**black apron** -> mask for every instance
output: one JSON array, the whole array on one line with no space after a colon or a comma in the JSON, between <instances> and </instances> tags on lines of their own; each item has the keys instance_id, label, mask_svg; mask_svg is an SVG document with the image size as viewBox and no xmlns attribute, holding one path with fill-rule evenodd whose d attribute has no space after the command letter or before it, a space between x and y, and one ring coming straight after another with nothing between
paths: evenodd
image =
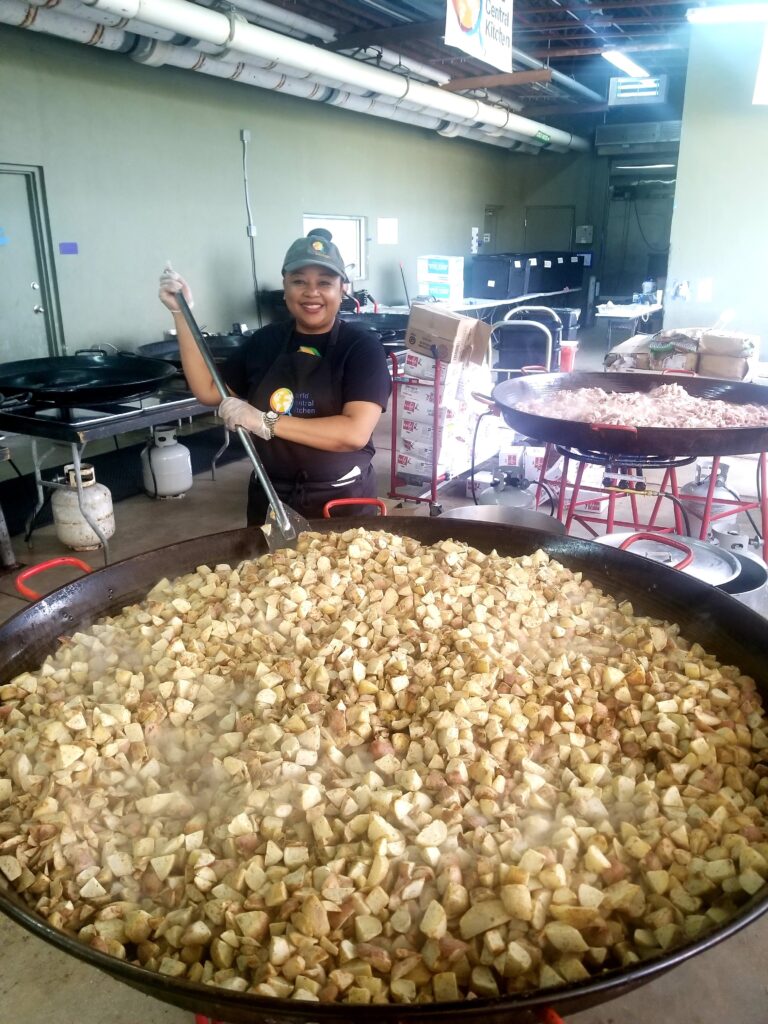
<instances>
[{"instance_id":1,"label":"black apron","mask_svg":"<svg viewBox=\"0 0 768 1024\"><path fill-rule=\"evenodd\" d=\"M253 440L279 498L307 518L319 518L326 503L335 498L375 497L377 493L376 478L368 451L328 452L275 437L267 442L254 436ZM283 350L260 381L249 390L247 401L262 411L279 410L286 391L292 392L291 415L306 417L328 417L342 414L343 402L338 381L334 379L330 356L337 343L341 321L336 319L329 336L324 354L320 356L300 351L294 323L287 324ZM247 516L248 525L263 525L268 511L268 499L253 474L249 482ZM363 507L343 512L352 515L376 514L376 510Z\"/></svg>"}]
</instances>

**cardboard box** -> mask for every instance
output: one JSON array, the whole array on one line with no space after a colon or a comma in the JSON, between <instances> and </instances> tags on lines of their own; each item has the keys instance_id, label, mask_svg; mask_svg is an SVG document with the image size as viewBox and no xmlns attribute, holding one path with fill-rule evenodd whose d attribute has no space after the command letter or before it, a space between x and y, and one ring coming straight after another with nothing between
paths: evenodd
<instances>
[{"instance_id":1,"label":"cardboard box","mask_svg":"<svg viewBox=\"0 0 768 1024\"><path fill-rule=\"evenodd\" d=\"M421 298L431 298L439 302L451 304L461 304L464 298L464 287L463 282L459 281L454 282L448 281L422 280L417 281L417 296Z\"/></svg>"},{"instance_id":2,"label":"cardboard box","mask_svg":"<svg viewBox=\"0 0 768 1024\"><path fill-rule=\"evenodd\" d=\"M759 336L733 332L717 331L708 331L703 334L699 347L700 352L715 356L727 356L746 359L759 355L760 341Z\"/></svg>"},{"instance_id":3,"label":"cardboard box","mask_svg":"<svg viewBox=\"0 0 768 1024\"><path fill-rule=\"evenodd\" d=\"M493 474L487 471L480 471L475 473L474 478L474 495L479 496L481 492L490 487L493 479ZM472 482L472 478L468 477L466 481L465 492L465 498L473 498Z\"/></svg>"},{"instance_id":4,"label":"cardboard box","mask_svg":"<svg viewBox=\"0 0 768 1024\"><path fill-rule=\"evenodd\" d=\"M699 359L698 353L694 352L674 352L667 355L655 355L651 351L649 369L659 371L668 370L691 370L696 372Z\"/></svg>"},{"instance_id":5,"label":"cardboard box","mask_svg":"<svg viewBox=\"0 0 768 1024\"><path fill-rule=\"evenodd\" d=\"M414 304L411 310L405 338L407 348L423 356L437 358L446 363L456 362L482 364L488 355L492 326L482 321L460 315L434 306Z\"/></svg>"},{"instance_id":6,"label":"cardboard box","mask_svg":"<svg viewBox=\"0 0 768 1024\"><path fill-rule=\"evenodd\" d=\"M427 423L411 419L402 419L399 424L400 428L400 435L404 440L408 440L425 445L432 445L434 441L434 428L431 422Z\"/></svg>"},{"instance_id":7,"label":"cardboard box","mask_svg":"<svg viewBox=\"0 0 768 1024\"><path fill-rule=\"evenodd\" d=\"M705 353L698 356L698 372L700 376L736 380L747 380L751 378L757 361L741 357L735 357L724 355L714 355Z\"/></svg>"},{"instance_id":8,"label":"cardboard box","mask_svg":"<svg viewBox=\"0 0 768 1024\"><path fill-rule=\"evenodd\" d=\"M413 351L406 352L406 354L403 365L403 373L408 376L431 381L435 380L435 360L430 356L425 356ZM441 363L440 384L445 385L448 370L448 363Z\"/></svg>"},{"instance_id":9,"label":"cardboard box","mask_svg":"<svg viewBox=\"0 0 768 1024\"><path fill-rule=\"evenodd\" d=\"M464 274L464 257L433 255L417 257L417 279L424 281L436 280L441 281L453 281L460 280L463 284Z\"/></svg>"}]
</instances>

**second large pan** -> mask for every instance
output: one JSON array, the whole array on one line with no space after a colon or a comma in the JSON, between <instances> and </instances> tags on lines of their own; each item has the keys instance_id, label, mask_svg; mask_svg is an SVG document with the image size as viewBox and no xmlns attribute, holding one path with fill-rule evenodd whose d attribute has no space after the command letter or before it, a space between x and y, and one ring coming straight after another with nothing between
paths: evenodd
<instances>
[{"instance_id":1,"label":"second large pan","mask_svg":"<svg viewBox=\"0 0 768 1024\"><path fill-rule=\"evenodd\" d=\"M565 403L568 392L585 388L600 388L608 392L648 392L664 384L678 384L695 397L724 400L736 404L759 404L768 409L768 389L762 385L679 375L666 375L635 373L568 373L564 374L538 374L500 382L494 390L493 397L508 425L528 437L544 442L552 442L585 451L627 455L680 456L728 455L758 453L768 449L768 427L687 428L647 427L621 429L562 418L567 414ZM551 402L551 415L525 413L519 409L520 404L534 398Z\"/></svg>"},{"instance_id":2,"label":"second large pan","mask_svg":"<svg viewBox=\"0 0 768 1024\"><path fill-rule=\"evenodd\" d=\"M108 354L96 350L79 352L75 355L24 360L0 364L0 392L6 396L29 394L33 402L79 407L103 404L152 394L176 372L173 366L163 360L149 358L128 353Z\"/></svg>"},{"instance_id":3,"label":"second large pan","mask_svg":"<svg viewBox=\"0 0 768 1024\"><path fill-rule=\"evenodd\" d=\"M461 1003L359 1006L276 1000L195 984L156 974L96 951L48 924L13 893L0 888L0 909L36 935L131 986L162 1001L233 1024L356 1024L364 1017L369 1024L436 1024L444 1020L490 1024L531 1024L545 1006L566 1015L612 999L730 936L768 910L768 886L764 886L729 922L696 941L660 957L566 986L492 1000L479 999ZM430 544L451 537L488 552L494 549L505 555L522 555L541 548L609 593L632 601L637 612L679 623L685 636L702 644L725 664L734 664L755 677L764 701L768 702L768 670L764 656L765 620L733 599L696 580L636 556L580 540L507 527L446 520L396 517L380 525ZM59 637L144 596L160 578L177 576L203 564L230 563L267 553L262 531L252 528L204 537L166 547L119 563L65 586L0 626L0 684L21 671L35 668L55 646ZM335 519L312 524L318 531L341 531L362 525L359 519Z\"/></svg>"}]
</instances>

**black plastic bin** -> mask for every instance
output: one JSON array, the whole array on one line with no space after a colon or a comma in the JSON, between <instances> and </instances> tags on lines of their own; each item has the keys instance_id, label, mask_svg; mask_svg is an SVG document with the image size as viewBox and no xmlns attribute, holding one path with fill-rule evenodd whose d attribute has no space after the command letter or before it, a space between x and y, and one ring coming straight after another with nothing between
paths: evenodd
<instances>
[{"instance_id":1,"label":"black plastic bin","mask_svg":"<svg viewBox=\"0 0 768 1024\"><path fill-rule=\"evenodd\" d=\"M513 253L498 253L500 254L477 255L465 262L465 295L469 297L501 300L526 294L527 261L524 255Z\"/></svg>"},{"instance_id":2,"label":"black plastic bin","mask_svg":"<svg viewBox=\"0 0 768 1024\"><path fill-rule=\"evenodd\" d=\"M559 316L562 322L562 327L561 340L572 341L577 340L579 325L580 314L581 312L580 308L558 308L552 307L554 312ZM530 317L536 319L535 314Z\"/></svg>"},{"instance_id":3,"label":"black plastic bin","mask_svg":"<svg viewBox=\"0 0 768 1024\"><path fill-rule=\"evenodd\" d=\"M492 345L496 353L495 368L519 371L525 366L535 366L546 365L546 340L543 332L532 326L523 324L514 329L495 324L498 329L492 336ZM552 335L552 347L551 368L554 372L559 367L560 343L564 335L564 329L558 321L560 311L542 309L529 311L525 307L509 316L502 324L513 323L517 320L538 322L549 329ZM580 311L567 311L576 314Z\"/></svg>"}]
</instances>

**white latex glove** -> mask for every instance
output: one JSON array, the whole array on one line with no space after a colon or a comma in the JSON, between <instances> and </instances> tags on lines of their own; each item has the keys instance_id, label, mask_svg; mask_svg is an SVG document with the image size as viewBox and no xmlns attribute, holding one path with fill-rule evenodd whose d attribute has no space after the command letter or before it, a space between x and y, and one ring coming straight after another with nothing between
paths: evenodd
<instances>
[{"instance_id":1,"label":"white latex glove","mask_svg":"<svg viewBox=\"0 0 768 1024\"><path fill-rule=\"evenodd\" d=\"M247 402L235 397L228 397L222 401L218 408L218 414L229 430L235 431L240 425L263 440L269 440L271 435L264 418L264 413L254 407Z\"/></svg>"},{"instance_id":2,"label":"white latex glove","mask_svg":"<svg viewBox=\"0 0 768 1024\"><path fill-rule=\"evenodd\" d=\"M179 312L179 307L177 296L179 292L183 294L190 308L194 305L191 291L186 281L172 269L169 261L165 266L159 280L159 290L158 294L161 301L171 312Z\"/></svg>"}]
</instances>

